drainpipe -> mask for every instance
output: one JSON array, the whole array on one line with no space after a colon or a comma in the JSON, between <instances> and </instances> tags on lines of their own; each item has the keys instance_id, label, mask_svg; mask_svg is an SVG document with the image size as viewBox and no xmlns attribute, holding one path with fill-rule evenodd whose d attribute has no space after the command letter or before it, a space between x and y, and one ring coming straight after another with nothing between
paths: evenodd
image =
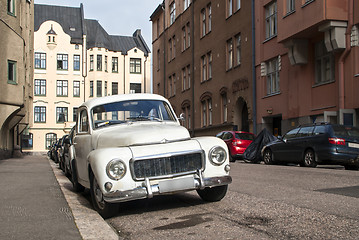
<instances>
[{"instance_id":1,"label":"drainpipe","mask_svg":"<svg viewBox=\"0 0 359 240\"><path fill-rule=\"evenodd\" d=\"M126 83L125 78L126 80L126 76L125 69L126 71L125 63L125 59L126 55L122 55L124 56L123 60L124 58L123 69L123 86L124 90L123 88L123 93L126 94L125 87L126 89Z\"/></svg>"},{"instance_id":2,"label":"drainpipe","mask_svg":"<svg viewBox=\"0 0 359 240\"><path fill-rule=\"evenodd\" d=\"M146 93L146 69L147 57L145 57L144 64L144 93Z\"/></svg>"},{"instance_id":3,"label":"drainpipe","mask_svg":"<svg viewBox=\"0 0 359 240\"><path fill-rule=\"evenodd\" d=\"M166 97L166 32L165 15L166 11L165 10L165 2L164 0L162 4L163 16L163 96Z\"/></svg>"},{"instance_id":4,"label":"drainpipe","mask_svg":"<svg viewBox=\"0 0 359 240\"><path fill-rule=\"evenodd\" d=\"M348 0L348 24L347 29L345 35L346 39L346 48L344 52L341 55L339 59L339 112L341 109L345 109L345 84L344 65L345 61L351 50L350 40L351 30L351 29L353 25L353 9L354 1L352 0ZM343 119L340 122L342 125L343 121L342 123ZM342 119L340 115L339 119Z\"/></svg>"},{"instance_id":5,"label":"drainpipe","mask_svg":"<svg viewBox=\"0 0 359 240\"><path fill-rule=\"evenodd\" d=\"M190 35L192 53L191 66L191 79L192 97L192 115L191 113L192 120L191 124L192 132L192 137L196 136L195 135L195 75L194 68L195 52L194 42L195 44L194 37L194 22L194 5L195 1L192 1L192 6L191 13L192 17L191 22L191 37Z\"/></svg>"},{"instance_id":6,"label":"drainpipe","mask_svg":"<svg viewBox=\"0 0 359 240\"><path fill-rule=\"evenodd\" d=\"M252 108L253 128L253 133L256 134L257 134L257 126L256 121L257 113L256 111L257 107L256 96L256 71L255 62L256 64L255 57L255 0L252 0L252 24L251 22L252 28L252 88L253 104Z\"/></svg>"}]
</instances>

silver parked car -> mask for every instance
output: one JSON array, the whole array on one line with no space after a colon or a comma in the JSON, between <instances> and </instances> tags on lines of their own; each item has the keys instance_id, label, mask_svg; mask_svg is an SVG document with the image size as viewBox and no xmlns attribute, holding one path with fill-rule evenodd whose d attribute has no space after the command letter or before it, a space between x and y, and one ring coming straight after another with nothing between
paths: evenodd
<instances>
[{"instance_id":1,"label":"silver parked car","mask_svg":"<svg viewBox=\"0 0 359 240\"><path fill-rule=\"evenodd\" d=\"M72 180L75 190L90 189L93 204L95 209L105 218L113 216L117 211L118 203L138 199L151 198L156 195L196 190L201 198L206 201L220 201L226 194L228 185L232 182L229 172L229 157L227 147L223 140L213 137L205 137L191 138L187 129L181 126L168 100L158 95L150 94L131 94L127 95L117 95L89 100L78 109L78 118L73 140L74 150L74 157L71 161Z\"/></svg>"}]
</instances>

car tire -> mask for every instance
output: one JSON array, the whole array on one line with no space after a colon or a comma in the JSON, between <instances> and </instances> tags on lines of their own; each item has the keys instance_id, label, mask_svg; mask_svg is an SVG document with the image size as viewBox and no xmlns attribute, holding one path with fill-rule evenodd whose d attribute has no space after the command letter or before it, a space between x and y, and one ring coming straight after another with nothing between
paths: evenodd
<instances>
[{"instance_id":1,"label":"car tire","mask_svg":"<svg viewBox=\"0 0 359 240\"><path fill-rule=\"evenodd\" d=\"M312 150L310 149L305 152L303 162L303 166L308 167L316 167L317 165L315 154L316 153Z\"/></svg>"},{"instance_id":2,"label":"car tire","mask_svg":"<svg viewBox=\"0 0 359 240\"><path fill-rule=\"evenodd\" d=\"M273 154L271 150L268 148L266 149L265 150L263 156L263 160L265 164L270 165L274 164Z\"/></svg>"},{"instance_id":3,"label":"car tire","mask_svg":"<svg viewBox=\"0 0 359 240\"><path fill-rule=\"evenodd\" d=\"M109 218L113 216L118 213L119 206L120 205L107 202L103 199L103 195L101 189L100 189L96 179L92 172L91 171L90 178L91 183L90 188L90 190L92 202L94 209L105 219Z\"/></svg>"},{"instance_id":4,"label":"car tire","mask_svg":"<svg viewBox=\"0 0 359 240\"><path fill-rule=\"evenodd\" d=\"M206 187L205 189L201 189L197 190L198 195L200 196L202 200L209 202L216 202L221 200L222 199L223 199L227 192L228 186L229 185L222 185L224 186L220 186L209 188L211 187Z\"/></svg>"},{"instance_id":5,"label":"car tire","mask_svg":"<svg viewBox=\"0 0 359 240\"><path fill-rule=\"evenodd\" d=\"M77 192L83 192L85 188L79 183L78 182L78 178L76 164L75 160L74 159L71 163L71 179L70 179L72 183L74 191Z\"/></svg>"},{"instance_id":6,"label":"car tire","mask_svg":"<svg viewBox=\"0 0 359 240\"><path fill-rule=\"evenodd\" d=\"M231 162L235 162L236 161L235 158L234 159L230 153L229 154L229 161Z\"/></svg>"}]
</instances>

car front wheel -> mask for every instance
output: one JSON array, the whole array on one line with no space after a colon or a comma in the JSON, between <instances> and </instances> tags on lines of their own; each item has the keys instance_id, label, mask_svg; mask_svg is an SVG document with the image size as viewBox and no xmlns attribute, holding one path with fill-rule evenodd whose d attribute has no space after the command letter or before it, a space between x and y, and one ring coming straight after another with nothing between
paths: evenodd
<instances>
[{"instance_id":1,"label":"car front wheel","mask_svg":"<svg viewBox=\"0 0 359 240\"><path fill-rule=\"evenodd\" d=\"M202 200L210 202L214 202L219 201L222 199L223 199L227 192L228 186L229 185L222 185L224 186L211 187L213 188L207 187L203 189L197 190L197 192L202 199Z\"/></svg>"},{"instance_id":2,"label":"car front wheel","mask_svg":"<svg viewBox=\"0 0 359 240\"><path fill-rule=\"evenodd\" d=\"M316 167L317 165L317 163L315 159L315 155L314 151L309 149L309 150L306 151L304 155L303 164L306 167Z\"/></svg>"},{"instance_id":3,"label":"car front wheel","mask_svg":"<svg viewBox=\"0 0 359 240\"><path fill-rule=\"evenodd\" d=\"M113 216L118 212L119 206L120 205L116 204L109 203L104 200L102 192L93 173L92 172L90 177L91 183L90 190L93 207L95 208L95 209L104 219L109 218Z\"/></svg>"},{"instance_id":4,"label":"car front wheel","mask_svg":"<svg viewBox=\"0 0 359 240\"><path fill-rule=\"evenodd\" d=\"M274 164L273 155L272 151L270 149L266 149L264 152L263 156L263 160L265 164L269 165Z\"/></svg>"}]
</instances>

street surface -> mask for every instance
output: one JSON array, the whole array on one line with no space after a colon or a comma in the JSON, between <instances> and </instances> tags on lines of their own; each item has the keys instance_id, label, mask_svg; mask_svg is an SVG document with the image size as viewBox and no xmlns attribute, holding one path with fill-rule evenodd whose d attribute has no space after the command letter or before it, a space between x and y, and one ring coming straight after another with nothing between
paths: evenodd
<instances>
[{"instance_id":1,"label":"street surface","mask_svg":"<svg viewBox=\"0 0 359 240\"><path fill-rule=\"evenodd\" d=\"M238 161L231 164L231 174L233 181L226 196L222 201L214 203L205 203L198 196L196 192L192 192L166 196L159 196L152 199L123 203L117 216L105 221L117 231L121 239L358 239L359 233L359 171L348 171L339 166L320 166L316 168L303 168L296 166L290 166L255 164L248 164Z\"/></svg>"}]
</instances>

